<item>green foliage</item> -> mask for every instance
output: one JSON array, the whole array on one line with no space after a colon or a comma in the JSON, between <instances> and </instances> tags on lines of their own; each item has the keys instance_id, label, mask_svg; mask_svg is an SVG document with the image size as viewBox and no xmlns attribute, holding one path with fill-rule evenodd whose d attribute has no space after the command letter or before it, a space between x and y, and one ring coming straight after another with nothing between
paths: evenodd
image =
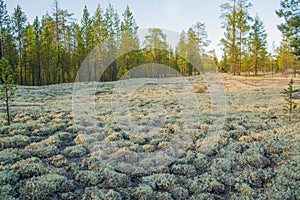
<instances>
[{"instance_id":1,"label":"green foliage","mask_svg":"<svg viewBox=\"0 0 300 200\"><path fill-rule=\"evenodd\" d=\"M267 43L266 41L267 35L265 32L265 31L263 23L257 15L254 20L254 24L251 26L250 41L249 43L251 51L252 62L254 71L254 75L257 76L258 74L259 66L264 66L264 64L263 62L266 57L266 53Z\"/></svg>"},{"instance_id":2,"label":"green foliage","mask_svg":"<svg viewBox=\"0 0 300 200\"><path fill-rule=\"evenodd\" d=\"M294 81L295 80L291 79L288 85L288 88L284 90L286 92L287 96L285 99L286 103L286 105L284 107L284 112L288 114L288 120L291 121L292 115L292 114L294 110L297 106L297 105L294 100L295 96L295 94L293 93L295 93L294 89L293 85L294 87Z\"/></svg>"},{"instance_id":3,"label":"green foliage","mask_svg":"<svg viewBox=\"0 0 300 200\"><path fill-rule=\"evenodd\" d=\"M280 3L281 7L280 9L276 11L276 13L279 17L284 18L285 22L278 25L278 28L283 34L289 42L290 47L294 50L291 51L298 57L299 60L300 56L300 48L299 46L300 40L299 36L300 32L300 14L299 16L300 8L300 2L296 0L281 0Z\"/></svg>"},{"instance_id":4,"label":"green foliage","mask_svg":"<svg viewBox=\"0 0 300 200\"><path fill-rule=\"evenodd\" d=\"M4 100L6 105L7 122L9 126L10 124L10 116L9 103L9 99L13 96L16 89L15 83L14 78L15 80L15 73L12 67L11 65L10 67L8 60L7 60L4 58L3 57L0 61L0 84L2 84L1 88L0 89L0 100Z\"/></svg>"}]
</instances>

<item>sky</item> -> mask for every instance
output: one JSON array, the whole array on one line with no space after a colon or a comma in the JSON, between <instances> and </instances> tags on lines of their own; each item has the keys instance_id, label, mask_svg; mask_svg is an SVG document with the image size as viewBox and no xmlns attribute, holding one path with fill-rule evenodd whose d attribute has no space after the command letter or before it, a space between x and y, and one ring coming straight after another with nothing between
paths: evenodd
<instances>
[{"instance_id":1,"label":"sky","mask_svg":"<svg viewBox=\"0 0 300 200\"><path fill-rule=\"evenodd\" d=\"M205 23L208 34L208 39L212 41L207 50L215 50L219 59L221 56L221 51L220 40L224 34L224 29L221 28L221 24L220 13L221 15L220 5L230 1L228 0L152 0L150 1L142 0L78 0L78 1L70 0L58 0L60 8L65 9L74 14L79 23L84 5L87 5L89 11L92 15L99 3L104 10L110 2L118 12L121 18L126 6L129 5L130 8L140 29L153 28L159 28L169 30L172 32L180 33L182 30L186 30L197 22ZM268 37L267 39L269 47L271 51L273 40L278 47L281 40L281 34L277 27L283 20L277 17L275 12L280 6L280 0L249 0L253 5L250 11L251 16L257 15L263 20ZM54 2L54 0L4 0L11 15L15 7L19 4L27 16L28 20L32 22L37 15L40 19L47 11L51 13Z\"/></svg>"}]
</instances>

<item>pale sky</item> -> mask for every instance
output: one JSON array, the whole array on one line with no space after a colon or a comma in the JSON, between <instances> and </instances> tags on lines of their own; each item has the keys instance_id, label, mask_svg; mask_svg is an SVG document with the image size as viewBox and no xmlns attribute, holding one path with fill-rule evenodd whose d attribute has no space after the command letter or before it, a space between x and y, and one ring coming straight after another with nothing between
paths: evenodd
<instances>
[{"instance_id":1,"label":"pale sky","mask_svg":"<svg viewBox=\"0 0 300 200\"><path fill-rule=\"evenodd\" d=\"M74 13L74 17L79 21L81 17L84 5L86 4L91 14L93 14L99 2L103 10L106 8L109 2L117 9L121 19L121 15L124 11L127 4L133 13L139 28L151 28L155 27L174 31L179 33L183 30L187 30L192 25L198 21L206 24L208 35L208 39L212 41L208 49L209 50L215 49L219 58L221 56L221 52L219 44L224 32L221 28L221 21L220 17L221 11L219 6L223 3L228 2L228 0L153 0L149 1L143 0L80 0L76 1L72 0L58 0L60 8L67 9L72 13ZM278 18L274 11L280 7L280 0L249 0L253 5L249 13L253 16L257 15L263 20L268 36L269 49L271 50L272 43L274 40L276 45L279 45L281 38L281 34L276 26L283 21ZM14 8L19 4L25 12L30 22L37 16L40 18L47 11L51 13L54 2L53 0L4 0L11 15Z\"/></svg>"}]
</instances>

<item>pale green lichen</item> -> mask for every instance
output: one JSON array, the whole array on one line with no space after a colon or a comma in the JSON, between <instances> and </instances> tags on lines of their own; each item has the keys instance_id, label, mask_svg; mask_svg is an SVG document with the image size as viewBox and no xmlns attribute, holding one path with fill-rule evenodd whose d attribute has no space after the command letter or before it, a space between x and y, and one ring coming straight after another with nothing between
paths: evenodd
<instances>
[{"instance_id":1,"label":"pale green lichen","mask_svg":"<svg viewBox=\"0 0 300 200\"><path fill-rule=\"evenodd\" d=\"M48 175L44 175L32 178L26 181L20 188L20 193L26 198L34 199L38 200L42 199L49 198L58 192L64 192L69 191L73 187L66 177L56 174L46 174Z\"/></svg>"}]
</instances>

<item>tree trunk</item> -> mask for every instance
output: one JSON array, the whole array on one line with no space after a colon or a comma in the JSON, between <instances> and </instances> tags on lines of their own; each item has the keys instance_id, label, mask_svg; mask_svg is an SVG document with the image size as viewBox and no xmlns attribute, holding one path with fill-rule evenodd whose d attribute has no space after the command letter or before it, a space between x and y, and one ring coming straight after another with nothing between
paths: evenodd
<instances>
[{"instance_id":1,"label":"tree trunk","mask_svg":"<svg viewBox=\"0 0 300 200\"><path fill-rule=\"evenodd\" d=\"M21 42L20 39L18 43L19 47L19 60L20 64L19 62L20 66L20 83L22 86L23 82L23 73L22 58L22 53L21 46Z\"/></svg>"},{"instance_id":2,"label":"tree trunk","mask_svg":"<svg viewBox=\"0 0 300 200\"><path fill-rule=\"evenodd\" d=\"M236 39L236 0L234 0L233 12L233 16L232 33L232 47L231 64L231 70L235 76L236 73L236 56L235 58L236 50L236 43L235 45Z\"/></svg>"}]
</instances>

